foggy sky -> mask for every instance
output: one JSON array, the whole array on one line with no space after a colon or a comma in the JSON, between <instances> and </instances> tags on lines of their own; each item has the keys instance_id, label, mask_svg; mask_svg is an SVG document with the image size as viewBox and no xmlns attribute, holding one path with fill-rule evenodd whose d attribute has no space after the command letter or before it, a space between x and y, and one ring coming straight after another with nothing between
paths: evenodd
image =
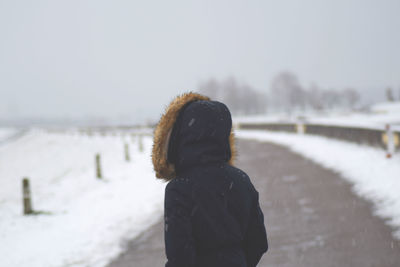
<instances>
[{"instance_id":1,"label":"foggy sky","mask_svg":"<svg viewBox=\"0 0 400 267\"><path fill-rule=\"evenodd\" d=\"M78 0L58 1L0 0L0 118L44 117L49 118L80 118L84 117L131 118L139 122L149 119L156 119L173 96L182 92L195 89L199 81L212 77L223 79L232 75L262 91L268 90L272 78L280 71L289 70L297 74L305 87L314 82L324 88L342 89L348 87L371 92L372 97L380 95L379 89L389 86L400 89L400 1L366 0L303 0L249 1L217 0L197 1L179 0L157 1L133 1L129 0L97 1Z\"/></svg>"}]
</instances>

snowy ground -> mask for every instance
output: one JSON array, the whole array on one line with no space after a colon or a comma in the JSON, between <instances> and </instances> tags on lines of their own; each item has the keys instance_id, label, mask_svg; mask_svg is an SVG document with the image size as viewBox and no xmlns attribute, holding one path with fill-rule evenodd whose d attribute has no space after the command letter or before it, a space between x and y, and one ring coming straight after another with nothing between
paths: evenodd
<instances>
[{"instance_id":1,"label":"snowy ground","mask_svg":"<svg viewBox=\"0 0 400 267\"><path fill-rule=\"evenodd\" d=\"M375 214L389 220L386 222L395 228L394 236L400 240L400 154L398 153L390 159L385 158L385 152L380 149L346 142L329 139L317 136L303 135L284 133L273 133L264 131L248 130L240 130L235 133L238 138L252 139L271 142L283 145L288 147L293 151L300 154L321 165L334 170L341 174L342 177L354 185L354 191L359 195L373 202L376 208Z\"/></svg>"},{"instance_id":2,"label":"snowy ground","mask_svg":"<svg viewBox=\"0 0 400 267\"><path fill-rule=\"evenodd\" d=\"M17 132L17 130L13 128L0 128L0 142L2 142L2 141L7 139L13 135Z\"/></svg>"},{"instance_id":3,"label":"snowy ground","mask_svg":"<svg viewBox=\"0 0 400 267\"><path fill-rule=\"evenodd\" d=\"M144 138L144 153L138 152L138 139L133 140L129 137L113 136L83 136L73 132L66 134L53 134L38 130L32 130L20 138L0 144L0 266L60 267L65 266L104 266L123 250L123 242L133 238L161 217L163 208L162 204L165 184L155 179L150 160L151 145L152 141L150 137ZM322 165L337 171L346 179L353 183L355 191L360 195L373 201L376 205L376 214L390 219L389 223L397 229L400 229L400 155L396 155L391 159L386 159L383 150L314 136L241 130L236 132L239 138L257 139L282 144ZM22 216L21 179L26 176L30 178L32 189L34 210L50 212L52 215ZM101 152L104 180L95 179L94 155ZM130 163L124 160L124 143L130 143L131 159ZM16 133L11 129L0 131L4 133L3 140ZM400 239L400 230L395 235Z\"/></svg>"},{"instance_id":4,"label":"snowy ground","mask_svg":"<svg viewBox=\"0 0 400 267\"><path fill-rule=\"evenodd\" d=\"M371 113L352 112L350 111L308 112L296 113L291 115L283 114L256 115L252 116L234 117L234 123L295 123L299 121L300 116L305 123L339 126L350 127L358 127L372 129L384 130L387 123L390 124L395 131L400 131L400 102L395 102L391 103L383 103L377 104L371 107Z\"/></svg>"},{"instance_id":5,"label":"snowy ground","mask_svg":"<svg viewBox=\"0 0 400 267\"><path fill-rule=\"evenodd\" d=\"M0 266L28 266L32 267L69 266L104 266L123 249L121 240L131 239L159 219L163 209L162 204L165 184L156 180L151 165L150 154L152 141L150 137L144 138L144 153L138 152L138 139L117 137L83 136L76 134L51 134L38 130L31 130L21 138L0 145ZM34 210L51 212L51 215L22 216L22 204L21 179L26 176L30 178ZM102 167L105 179L96 179L94 164L95 153L101 153ZM131 162L124 161L124 142L130 143Z\"/></svg>"}]
</instances>

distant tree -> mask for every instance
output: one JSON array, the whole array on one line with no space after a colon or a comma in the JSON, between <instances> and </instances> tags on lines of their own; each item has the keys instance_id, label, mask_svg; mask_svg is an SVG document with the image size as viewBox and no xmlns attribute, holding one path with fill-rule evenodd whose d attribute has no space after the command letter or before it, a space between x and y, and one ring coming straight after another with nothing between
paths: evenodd
<instances>
[{"instance_id":1,"label":"distant tree","mask_svg":"<svg viewBox=\"0 0 400 267\"><path fill-rule=\"evenodd\" d=\"M198 87L198 92L209 97L213 99L218 99L221 93L220 90L221 90L219 82L214 78L210 78L210 79L204 82L201 82Z\"/></svg>"},{"instance_id":2,"label":"distant tree","mask_svg":"<svg viewBox=\"0 0 400 267\"><path fill-rule=\"evenodd\" d=\"M342 96L346 106L350 108L354 108L357 103L360 99L360 95L357 90L356 90L352 88L347 88L342 91Z\"/></svg>"},{"instance_id":3,"label":"distant tree","mask_svg":"<svg viewBox=\"0 0 400 267\"><path fill-rule=\"evenodd\" d=\"M386 90L386 98L388 102L393 102L394 100L394 98L392 90L389 86Z\"/></svg>"},{"instance_id":4,"label":"distant tree","mask_svg":"<svg viewBox=\"0 0 400 267\"><path fill-rule=\"evenodd\" d=\"M306 95L304 90L301 86L296 75L290 72L281 72L273 79L271 84L270 91L272 100L277 108L289 112L296 108L300 108L304 109L306 101L305 95Z\"/></svg>"},{"instance_id":5,"label":"distant tree","mask_svg":"<svg viewBox=\"0 0 400 267\"><path fill-rule=\"evenodd\" d=\"M225 102L225 104L229 106L232 111L233 112L237 114L240 113L241 107L240 109L242 98L241 100L240 94L240 90L239 85L234 77L229 77L223 82L222 82L221 86L222 92L223 92L221 101Z\"/></svg>"},{"instance_id":6,"label":"distant tree","mask_svg":"<svg viewBox=\"0 0 400 267\"><path fill-rule=\"evenodd\" d=\"M398 94L398 101L400 101L400 89L399 87Z\"/></svg>"},{"instance_id":7,"label":"distant tree","mask_svg":"<svg viewBox=\"0 0 400 267\"><path fill-rule=\"evenodd\" d=\"M321 110L324 108L324 104L322 98L322 91L316 84L312 84L310 88L306 92L306 97L305 95L306 101L306 105L315 110Z\"/></svg>"},{"instance_id":8,"label":"distant tree","mask_svg":"<svg viewBox=\"0 0 400 267\"><path fill-rule=\"evenodd\" d=\"M221 82L213 79L200 83L197 91L208 96L212 99L222 101L228 106L232 113L236 115L243 114L245 115L250 114L262 113L266 111L266 107L267 103L266 99L266 95L255 90L254 88L247 84L242 84L237 81L234 77L228 77L227 79Z\"/></svg>"},{"instance_id":9,"label":"distant tree","mask_svg":"<svg viewBox=\"0 0 400 267\"><path fill-rule=\"evenodd\" d=\"M331 109L338 106L340 103L340 97L338 93L338 92L333 89L329 89L327 90L323 90L322 96L322 100L325 108Z\"/></svg>"}]
</instances>

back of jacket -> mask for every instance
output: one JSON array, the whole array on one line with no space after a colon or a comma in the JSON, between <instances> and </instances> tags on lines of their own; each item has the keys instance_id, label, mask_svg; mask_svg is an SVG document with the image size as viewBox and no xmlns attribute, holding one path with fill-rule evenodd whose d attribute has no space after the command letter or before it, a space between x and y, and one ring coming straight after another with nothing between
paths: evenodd
<instances>
[{"instance_id":1,"label":"back of jacket","mask_svg":"<svg viewBox=\"0 0 400 267\"><path fill-rule=\"evenodd\" d=\"M228 138L231 128L231 119L229 111L224 104L214 101L197 101L188 105L180 115L174 128L170 144L173 148L168 156L175 165L177 176L167 185L165 193L165 238L166 252L168 260L166 267L225 267L247 267L256 266L262 255L268 248L267 237L264 224L264 217L259 205L258 193L252 184L247 174L241 170L228 164L231 154L231 150Z\"/></svg>"}]
</instances>

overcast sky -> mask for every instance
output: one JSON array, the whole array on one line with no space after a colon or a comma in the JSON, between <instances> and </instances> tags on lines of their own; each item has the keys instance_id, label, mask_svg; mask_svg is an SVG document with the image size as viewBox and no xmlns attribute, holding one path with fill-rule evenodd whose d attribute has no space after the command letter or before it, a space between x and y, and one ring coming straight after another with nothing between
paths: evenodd
<instances>
[{"instance_id":1,"label":"overcast sky","mask_svg":"<svg viewBox=\"0 0 400 267\"><path fill-rule=\"evenodd\" d=\"M49 118L71 117L80 118L91 116L112 118L131 117L138 121L158 118L164 107L177 93L195 89L199 81L212 77L223 79L232 75L262 91L268 90L272 78L281 70L289 70L297 74L303 85L307 86L314 82L324 88L336 88L353 87L361 91L391 87L400 88L400 1L396 0L292 0L261 1L207 0L192 1L186 0L151 1L115 0L104 1L70 0L61 1L0 0L0 118L42 117Z\"/></svg>"}]
</instances>

